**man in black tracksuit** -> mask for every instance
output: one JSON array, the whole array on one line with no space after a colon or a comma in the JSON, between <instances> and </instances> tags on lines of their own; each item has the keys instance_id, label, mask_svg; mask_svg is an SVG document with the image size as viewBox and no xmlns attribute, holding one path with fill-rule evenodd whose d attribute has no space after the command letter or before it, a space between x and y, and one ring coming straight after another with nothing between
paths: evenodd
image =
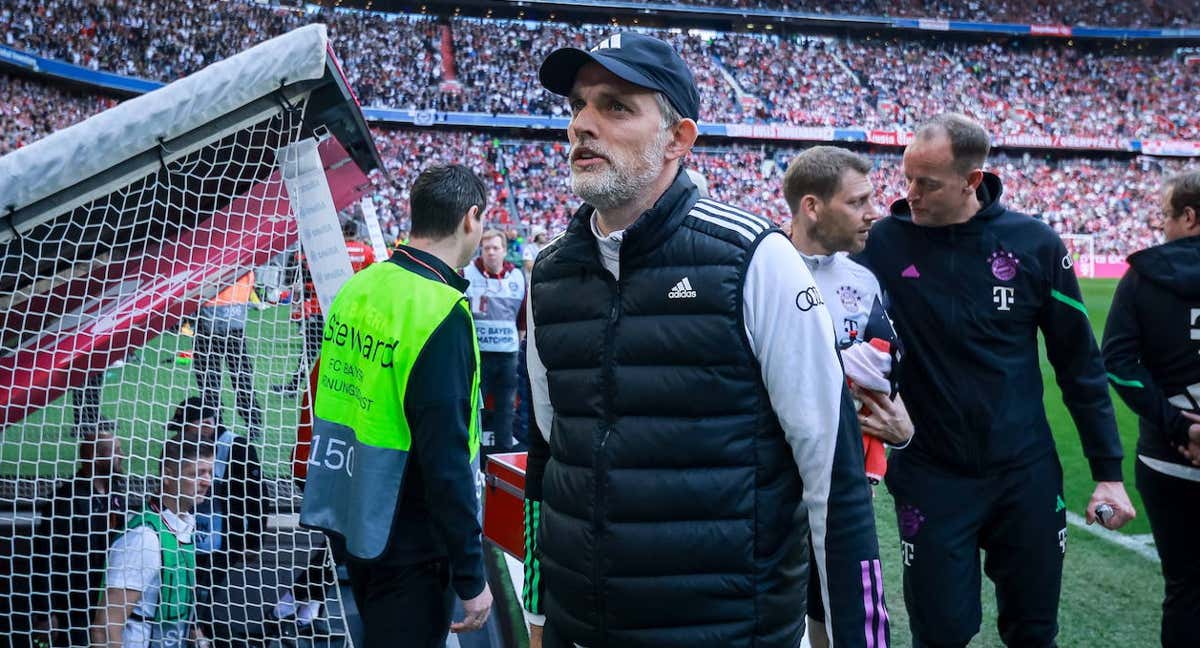
<instances>
[{"instance_id":1,"label":"man in black tracksuit","mask_svg":"<svg viewBox=\"0 0 1200 648\"><path fill-rule=\"evenodd\" d=\"M1129 256L1130 267L1117 288L1105 330L1103 350L1109 379L1130 408L1139 415L1138 461L1136 465L1136 484L1142 495L1161 562L1165 582L1161 642L1167 648L1196 645L1195 624L1200 618L1200 555L1195 551L1200 525L1195 515L1200 499L1200 414L1200 171L1168 179L1163 195L1163 230L1168 242Z\"/></svg>"},{"instance_id":2,"label":"man in black tracksuit","mask_svg":"<svg viewBox=\"0 0 1200 648\"><path fill-rule=\"evenodd\" d=\"M1117 528L1134 515L1121 481L1122 452L1103 370L1067 250L1047 224L1002 207L1000 179L980 171L989 149L986 131L964 115L938 115L918 130L903 159L909 197L893 204L891 216L875 224L862 257L892 299L891 314L907 351L899 366L901 391L917 430L909 447L893 451L886 480L897 509L904 567L904 591L915 646L965 646L978 631L981 618L979 548L987 552L984 569L996 585L1000 635L1007 645L1033 648L1054 645L1066 528L1061 469L1043 406L1036 334L1039 328L1098 485L1087 510L1090 523L1097 505L1108 502L1116 511L1106 526Z\"/></svg>"}]
</instances>

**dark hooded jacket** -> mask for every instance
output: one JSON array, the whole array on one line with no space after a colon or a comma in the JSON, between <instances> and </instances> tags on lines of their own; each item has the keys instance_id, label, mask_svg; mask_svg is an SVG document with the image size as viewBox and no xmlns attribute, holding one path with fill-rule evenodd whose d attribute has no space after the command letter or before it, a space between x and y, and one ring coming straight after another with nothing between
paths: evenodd
<instances>
[{"instance_id":1,"label":"dark hooded jacket","mask_svg":"<svg viewBox=\"0 0 1200 648\"><path fill-rule=\"evenodd\" d=\"M1156 459L1183 464L1187 463L1174 447L1185 444L1189 420L1181 414L1181 409L1200 410L1200 236L1193 236L1145 249L1128 257L1130 268L1118 285L1105 329L1103 352L1109 378L1122 398L1140 418L1138 453Z\"/></svg>"},{"instance_id":2,"label":"dark hooded jacket","mask_svg":"<svg viewBox=\"0 0 1200 648\"><path fill-rule=\"evenodd\" d=\"M1053 229L1038 219L1006 209L1001 203L1002 185L998 177L988 172L976 193L982 208L967 222L938 228L914 225L905 199L892 204L891 215L874 225L861 259L876 275L891 304L889 310L906 352L898 368L901 391L914 423L915 435L903 455L967 476L991 476L1035 461L1056 451L1043 404L1043 385L1036 333L1040 329L1066 405L1076 425L1095 481L1121 481L1122 450L1101 360L1068 251Z\"/></svg>"}]
</instances>

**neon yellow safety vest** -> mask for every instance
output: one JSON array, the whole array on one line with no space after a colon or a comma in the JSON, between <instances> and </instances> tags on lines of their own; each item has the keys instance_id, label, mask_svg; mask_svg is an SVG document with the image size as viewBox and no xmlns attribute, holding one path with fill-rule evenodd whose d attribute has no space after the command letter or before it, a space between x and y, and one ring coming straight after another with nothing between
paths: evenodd
<instances>
[{"instance_id":1,"label":"neon yellow safety vest","mask_svg":"<svg viewBox=\"0 0 1200 648\"><path fill-rule=\"evenodd\" d=\"M365 560L378 558L387 547L412 439L404 409L405 397L412 369L431 336L456 308L462 308L474 330L469 305L463 294L449 285L416 274L392 262L376 263L353 276L340 290L326 315L321 352L321 370L315 398L313 434L301 518L302 525L341 536L350 555ZM470 461L479 451L479 347L472 334L475 366L471 382Z\"/></svg>"}]
</instances>

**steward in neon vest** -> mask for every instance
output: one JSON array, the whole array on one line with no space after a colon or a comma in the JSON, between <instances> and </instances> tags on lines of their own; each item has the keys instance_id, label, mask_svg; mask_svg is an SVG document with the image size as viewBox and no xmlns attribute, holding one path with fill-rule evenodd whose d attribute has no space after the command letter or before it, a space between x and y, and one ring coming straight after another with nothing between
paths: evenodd
<instances>
[{"instance_id":1,"label":"steward in neon vest","mask_svg":"<svg viewBox=\"0 0 1200 648\"><path fill-rule=\"evenodd\" d=\"M326 315L321 352L321 369L315 397L314 422L301 525L323 531L355 561L396 566L448 558L452 573L451 587L465 600L478 594L484 587L476 486L472 464L479 450L479 353L471 313L464 292L468 283L439 258L416 248L401 246L387 262L374 264L353 276L340 290Z\"/></svg>"}]
</instances>

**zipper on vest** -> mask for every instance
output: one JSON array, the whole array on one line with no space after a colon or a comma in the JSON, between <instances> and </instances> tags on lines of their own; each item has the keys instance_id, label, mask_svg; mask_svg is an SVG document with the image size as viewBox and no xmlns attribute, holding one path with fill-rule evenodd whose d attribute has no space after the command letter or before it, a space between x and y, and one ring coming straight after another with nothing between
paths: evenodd
<instances>
[{"instance_id":1,"label":"zipper on vest","mask_svg":"<svg viewBox=\"0 0 1200 648\"><path fill-rule=\"evenodd\" d=\"M614 408L616 387L615 366L615 335L621 312L621 282L609 275L608 280L612 288L613 297L611 302L609 320L606 327L602 375L603 387L604 419L595 436L593 450L593 472L595 495L593 511L593 528L596 539L596 553L593 557L593 587L597 605L598 629L601 643L605 643L606 629L605 617L607 608L603 595L600 548L606 510L603 493L607 464L606 445L616 418Z\"/></svg>"}]
</instances>

